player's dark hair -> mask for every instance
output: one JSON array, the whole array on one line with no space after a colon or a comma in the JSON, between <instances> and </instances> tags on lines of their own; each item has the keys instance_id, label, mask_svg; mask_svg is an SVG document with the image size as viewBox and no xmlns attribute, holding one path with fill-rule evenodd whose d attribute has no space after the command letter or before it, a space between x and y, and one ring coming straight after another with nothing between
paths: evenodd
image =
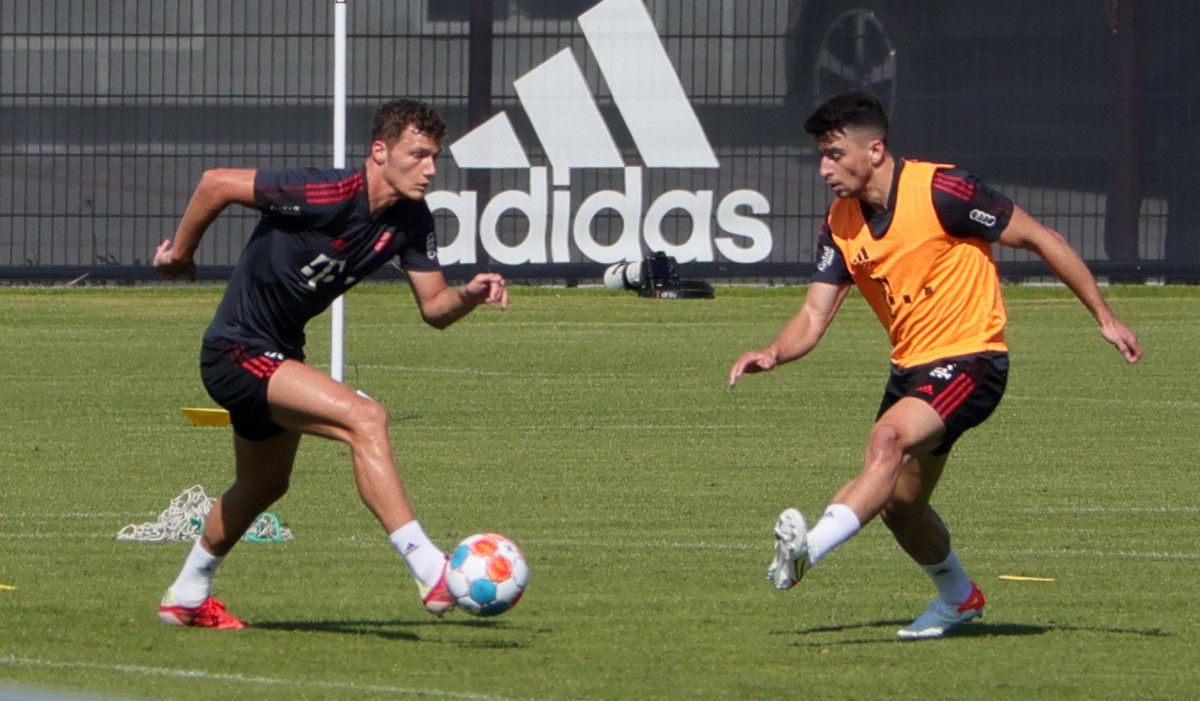
<instances>
[{"instance_id":1,"label":"player's dark hair","mask_svg":"<svg viewBox=\"0 0 1200 701\"><path fill-rule=\"evenodd\" d=\"M381 106L374 116L371 141L384 141L389 147L398 141L406 129L411 126L441 142L446 132L446 125L440 115L425 103L410 99L396 99Z\"/></svg>"},{"instance_id":2,"label":"player's dark hair","mask_svg":"<svg viewBox=\"0 0 1200 701\"><path fill-rule=\"evenodd\" d=\"M872 95L863 91L848 91L833 96L817 108L804 123L805 132L817 139L833 133L843 132L847 127L869 128L880 132L880 138L886 143L888 131L888 119L882 104Z\"/></svg>"}]
</instances>

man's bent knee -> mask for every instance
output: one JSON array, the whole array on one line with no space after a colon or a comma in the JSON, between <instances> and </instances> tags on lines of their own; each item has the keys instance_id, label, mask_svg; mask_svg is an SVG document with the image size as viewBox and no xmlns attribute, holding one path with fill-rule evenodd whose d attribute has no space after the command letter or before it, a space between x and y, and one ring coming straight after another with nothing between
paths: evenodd
<instances>
[{"instance_id":1,"label":"man's bent knee","mask_svg":"<svg viewBox=\"0 0 1200 701\"><path fill-rule=\"evenodd\" d=\"M382 404L371 399L359 397L354 404L349 422L352 432L360 437L375 436L381 434L386 434L389 418L389 412Z\"/></svg>"},{"instance_id":2,"label":"man's bent knee","mask_svg":"<svg viewBox=\"0 0 1200 701\"><path fill-rule=\"evenodd\" d=\"M870 464L885 464L893 466L898 466L903 455L901 434L898 428L890 424L876 424L872 429L868 440L867 459Z\"/></svg>"}]
</instances>

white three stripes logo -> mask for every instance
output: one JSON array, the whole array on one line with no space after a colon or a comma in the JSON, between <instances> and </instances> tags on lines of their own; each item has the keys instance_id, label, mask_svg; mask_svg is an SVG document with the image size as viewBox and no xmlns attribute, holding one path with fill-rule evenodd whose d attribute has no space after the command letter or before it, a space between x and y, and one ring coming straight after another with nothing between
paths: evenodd
<instances>
[{"instance_id":1,"label":"white three stripes logo","mask_svg":"<svg viewBox=\"0 0 1200 701\"><path fill-rule=\"evenodd\" d=\"M686 96L647 11L641 0L604 0L578 18L583 33L646 167L656 168L718 168L717 158ZM571 168L621 168L625 165L571 49L564 49L513 82L518 98L544 148L552 170L553 185L568 185ZM506 113L502 111L449 146L459 168L530 168L530 163Z\"/></svg>"}]
</instances>

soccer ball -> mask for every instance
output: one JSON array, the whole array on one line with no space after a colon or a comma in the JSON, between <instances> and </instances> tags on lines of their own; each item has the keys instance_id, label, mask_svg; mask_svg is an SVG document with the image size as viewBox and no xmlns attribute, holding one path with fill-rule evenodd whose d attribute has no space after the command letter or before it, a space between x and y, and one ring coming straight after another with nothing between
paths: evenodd
<instances>
[{"instance_id":1,"label":"soccer ball","mask_svg":"<svg viewBox=\"0 0 1200 701\"><path fill-rule=\"evenodd\" d=\"M471 614L482 616L497 615L515 606L520 599L528 581L529 569L523 554L516 544L504 536L493 533L482 533L470 536L461 541L451 553L446 581L447 587L459 606Z\"/></svg>"}]
</instances>

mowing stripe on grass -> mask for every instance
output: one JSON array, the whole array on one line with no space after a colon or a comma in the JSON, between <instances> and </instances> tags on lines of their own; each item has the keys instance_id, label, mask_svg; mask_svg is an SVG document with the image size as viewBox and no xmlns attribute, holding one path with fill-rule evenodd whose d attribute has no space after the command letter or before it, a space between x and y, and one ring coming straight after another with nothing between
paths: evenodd
<instances>
[{"instance_id":1,"label":"mowing stripe on grass","mask_svg":"<svg viewBox=\"0 0 1200 701\"><path fill-rule=\"evenodd\" d=\"M433 689L360 684L348 682L292 679L211 672L202 670L166 668L135 665L123 665L86 662L77 662L24 658L10 656L0 657L0 666L59 669L88 670L135 676L157 676L259 685L295 687L305 689L344 690L354 692L387 693L485 701L503 701L505 697L465 692L458 692Z\"/></svg>"},{"instance_id":2,"label":"mowing stripe on grass","mask_svg":"<svg viewBox=\"0 0 1200 701\"><path fill-rule=\"evenodd\" d=\"M751 543L723 543L668 541L641 541L621 540L610 543L584 539L542 539L526 538L521 540L522 547L527 551L537 548L586 548L601 551L682 549L688 550L736 551L770 551L770 541ZM1200 560L1200 553L1148 551L1113 551L1061 549L1036 550L1032 549L1009 549L971 548L970 553L994 556L1055 557L1067 556L1074 557L1096 557L1120 559L1131 558L1190 561ZM352 543L358 546L379 547L380 539L373 537L352 536L338 539L342 543Z\"/></svg>"},{"instance_id":3,"label":"mowing stripe on grass","mask_svg":"<svg viewBox=\"0 0 1200 701\"><path fill-rule=\"evenodd\" d=\"M1018 510L1023 513L1040 514L1130 514L1139 513L1200 513L1200 507L1190 506L1173 507L1169 506L1157 507L1116 507L1094 506L1083 506L1081 507L1034 507Z\"/></svg>"}]
</instances>

